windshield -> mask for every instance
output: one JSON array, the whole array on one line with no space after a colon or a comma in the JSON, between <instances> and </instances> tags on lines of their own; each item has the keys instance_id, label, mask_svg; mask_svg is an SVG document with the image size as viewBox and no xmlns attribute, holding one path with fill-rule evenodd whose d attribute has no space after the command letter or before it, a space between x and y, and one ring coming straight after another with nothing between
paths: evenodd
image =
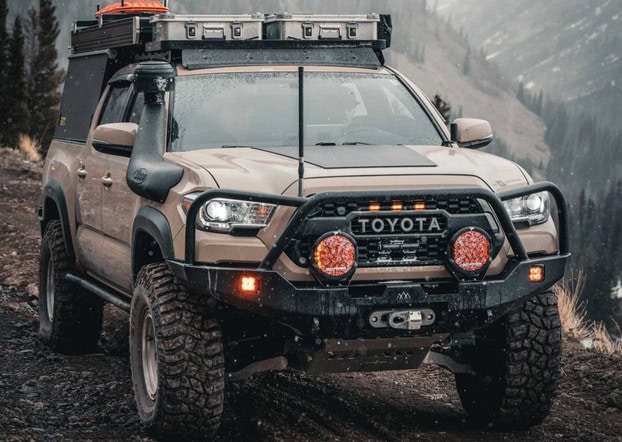
<instances>
[{"instance_id":1,"label":"windshield","mask_svg":"<svg viewBox=\"0 0 622 442\"><path fill-rule=\"evenodd\" d=\"M298 144L298 72L270 72L266 73L234 73L182 76L177 79L172 114L170 150L177 151L240 146L262 147L279 146L293 146ZM306 72L305 77L305 145L345 145L364 144L383 145L414 144L439 145L443 142L440 134L415 98L395 76L387 74L373 74Z\"/></svg>"}]
</instances>

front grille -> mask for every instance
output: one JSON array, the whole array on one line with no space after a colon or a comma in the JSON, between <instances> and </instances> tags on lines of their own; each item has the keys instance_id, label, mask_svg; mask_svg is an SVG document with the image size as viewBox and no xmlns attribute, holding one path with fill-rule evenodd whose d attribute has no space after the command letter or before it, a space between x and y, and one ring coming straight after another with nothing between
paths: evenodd
<instances>
[{"instance_id":1,"label":"front grille","mask_svg":"<svg viewBox=\"0 0 622 442\"><path fill-rule=\"evenodd\" d=\"M453 215L458 214L466 214L483 213L482 208L475 198L451 198L443 199L428 197L406 202L403 202L406 210L410 209L416 203L425 203L426 210L444 210ZM375 202L367 200L359 202L333 202L320 205L319 210L319 216L328 217L341 216L345 216L353 212L362 212L369 211L370 204ZM378 202L380 211L391 211L392 201Z\"/></svg>"},{"instance_id":2,"label":"front grille","mask_svg":"<svg viewBox=\"0 0 622 442\"><path fill-rule=\"evenodd\" d=\"M399 201L403 205L404 211L391 211L394 201L350 201L323 203L313 213L312 220L349 218L349 233L354 237L358 246L358 267L383 267L440 265L445 264L449 240L447 216L484 213L478 200L471 198L422 198L411 201ZM303 231L301 237L293 241L286 250L287 255L300 266L308 266L314 244L322 233L314 232L313 234ZM415 204L425 203L425 210L417 211L412 210ZM369 210L372 204L374 210Z\"/></svg>"}]
</instances>

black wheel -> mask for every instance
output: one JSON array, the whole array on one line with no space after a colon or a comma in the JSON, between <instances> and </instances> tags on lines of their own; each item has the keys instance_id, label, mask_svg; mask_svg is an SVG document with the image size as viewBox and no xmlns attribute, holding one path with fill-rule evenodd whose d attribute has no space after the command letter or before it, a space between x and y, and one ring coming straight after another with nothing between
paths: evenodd
<instances>
[{"instance_id":1,"label":"black wheel","mask_svg":"<svg viewBox=\"0 0 622 442\"><path fill-rule=\"evenodd\" d=\"M130 357L135 398L141 421L153 432L167 436L187 436L193 438L205 438L214 434L218 429L223 408L225 376L221 329L206 300L188 293L173 277L166 264L151 264L142 268L137 277L130 313Z\"/></svg>"},{"instance_id":2,"label":"black wheel","mask_svg":"<svg viewBox=\"0 0 622 442\"><path fill-rule=\"evenodd\" d=\"M548 414L559 385L561 358L561 329L556 296L549 291L536 296L527 302L518 310L507 315L487 329L483 330L471 355L471 365L477 375L457 374L456 378L458 390L464 409L477 424L488 427L501 427L511 429L523 429L541 423Z\"/></svg>"},{"instance_id":3,"label":"black wheel","mask_svg":"<svg viewBox=\"0 0 622 442\"><path fill-rule=\"evenodd\" d=\"M55 220L48 223L42 239L40 255L39 284L39 312L40 322L39 335L42 341L55 351L67 354L79 354L91 352L96 349L102 326L103 301L91 294L79 292L64 280L66 274L74 269L74 265L67 253L60 221Z\"/></svg>"}]
</instances>

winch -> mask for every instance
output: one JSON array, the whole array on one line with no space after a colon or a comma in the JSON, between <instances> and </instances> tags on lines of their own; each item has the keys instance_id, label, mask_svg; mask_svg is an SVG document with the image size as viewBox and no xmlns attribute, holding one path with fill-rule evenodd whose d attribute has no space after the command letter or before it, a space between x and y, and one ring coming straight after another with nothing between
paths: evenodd
<instances>
[{"instance_id":1,"label":"winch","mask_svg":"<svg viewBox=\"0 0 622 442\"><path fill-rule=\"evenodd\" d=\"M381 310L372 312L369 319L370 325L375 328L391 328L401 330L419 330L423 326L427 326L431 325L435 322L436 316L434 311L430 309L410 309L406 310Z\"/></svg>"}]
</instances>

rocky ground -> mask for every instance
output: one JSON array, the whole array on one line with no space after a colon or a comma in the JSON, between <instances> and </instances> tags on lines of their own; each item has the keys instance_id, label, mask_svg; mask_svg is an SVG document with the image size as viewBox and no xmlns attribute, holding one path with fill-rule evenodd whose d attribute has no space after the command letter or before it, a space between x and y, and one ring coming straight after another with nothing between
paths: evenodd
<instances>
[{"instance_id":1,"label":"rocky ground","mask_svg":"<svg viewBox=\"0 0 622 442\"><path fill-rule=\"evenodd\" d=\"M453 378L448 372L432 367L405 372L311 376L288 372L263 374L243 383L227 385L226 406L219 439L270 440L466 440L622 440L622 359L591 353L567 341L564 346L563 372L560 392L550 416L543 424L527 432L511 433L479 430L470 426L460 405ZM0 440L100 439L115 440L149 440L136 417L125 338L127 317L113 309L106 310L106 324L98 353L84 356L65 356L52 353L38 341L37 265L39 234L35 211L40 199L40 168L0 149Z\"/></svg>"}]
</instances>

